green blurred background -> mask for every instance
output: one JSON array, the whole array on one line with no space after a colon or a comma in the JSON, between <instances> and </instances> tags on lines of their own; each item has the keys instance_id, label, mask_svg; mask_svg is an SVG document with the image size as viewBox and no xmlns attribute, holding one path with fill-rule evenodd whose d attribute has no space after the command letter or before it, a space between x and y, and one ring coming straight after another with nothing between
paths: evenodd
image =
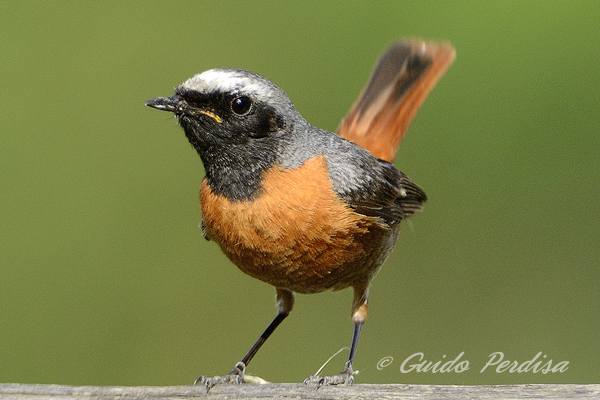
<instances>
[{"instance_id":1,"label":"green blurred background","mask_svg":"<svg viewBox=\"0 0 600 400\"><path fill-rule=\"evenodd\" d=\"M203 175L200 160L170 115L143 107L148 98L171 95L174 87L197 72L216 67L239 67L263 74L286 90L302 114L313 124L333 131L362 88L379 53L398 37L449 39L457 49L457 60L417 114L395 162L431 196L424 212L405 224L400 243L371 287L370 318L364 328L355 365L360 383L494 384L509 383L600 383L599 255L600 195L600 2L579 0L538 2L159 2L0 2L0 382L112 385L170 385L191 383L198 374L224 374L238 361L275 314L274 289L239 272L199 230L198 186ZM349 318L351 290L298 297L294 311L253 360L248 372L276 382L299 382L318 368L331 354L350 343L352 324ZM566 373L497 373L491 368L479 373L491 353L503 352L507 360L524 362L543 352L539 360L570 361ZM400 373L402 360L421 351L427 360L451 360L463 351L471 369L462 373ZM344 351L324 372L338 373L347 358ZM391 365L379 370L376 365L383 357L394 357Z\"/></svg>"}]
</instances>

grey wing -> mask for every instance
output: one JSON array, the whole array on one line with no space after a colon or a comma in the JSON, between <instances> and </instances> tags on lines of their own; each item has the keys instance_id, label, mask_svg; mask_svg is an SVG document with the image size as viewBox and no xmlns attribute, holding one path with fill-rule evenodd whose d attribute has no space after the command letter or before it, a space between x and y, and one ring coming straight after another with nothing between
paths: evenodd
<instances>
[{"instance_id":1,"label":"grey wing","mask_svg":"<svg viewBox=\"0 0 600 400\"><path fill-rule=\"evenodd\" d=\"M335 160L329 166L334 189L343 200L358 213L379 218L387 225L393 225L421 210L423 202L427 200L426 194L410 178L400 171L392 163L368 155L371 157L355 157L352 164L336 165Z\"/></svg>"}]
</instances>

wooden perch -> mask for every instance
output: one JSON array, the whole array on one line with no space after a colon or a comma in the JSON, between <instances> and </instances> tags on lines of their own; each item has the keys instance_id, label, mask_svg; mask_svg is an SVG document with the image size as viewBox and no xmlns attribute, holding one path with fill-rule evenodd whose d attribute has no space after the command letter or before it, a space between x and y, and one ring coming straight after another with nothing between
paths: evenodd
<instances>
[{"instance_id":1,"label":"wooden perch","mask_svg":"<svg viewBox=\"0 0 600 400\"><path fill-rule=\"evenodd\" d=\"M131 399L166 399L205 398L213 400L228 399L324 399L334 400L345 399L413 399L420 398L451 399L474 398L487 400L492 399L600 399L600 384L551 384L474 386L386 384L388 385L359 384L352 386L322 387L318 389L314 385L307 386L300 384L232 385L220 385L213 388L207 396L203 387L197 386L145 387L110 387L21 384L0 384L0 399L29 400L51 399L56 400L97 399L101 400L110 399L126 400Z\"/></svg>"}]
</instances>

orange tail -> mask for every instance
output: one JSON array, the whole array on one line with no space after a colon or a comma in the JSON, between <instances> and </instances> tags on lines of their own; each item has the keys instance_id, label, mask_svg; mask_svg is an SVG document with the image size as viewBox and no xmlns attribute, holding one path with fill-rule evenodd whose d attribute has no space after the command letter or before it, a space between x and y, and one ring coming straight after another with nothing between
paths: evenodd
<instances>
[{"instance_id":1,"label":"orange tail","mask_svg":"<svg viewBox=\"0 0 600 400\"><path fill-rule=\"evenodd\" d=\"M399 145L412 119L428 94L455 59L455 51L451 44L416 41L408 41L394 44L382 55L365 88L337 130L339 135L369 150L374 156L390 162L393 160Z\"/></svg>"}]
</instances>

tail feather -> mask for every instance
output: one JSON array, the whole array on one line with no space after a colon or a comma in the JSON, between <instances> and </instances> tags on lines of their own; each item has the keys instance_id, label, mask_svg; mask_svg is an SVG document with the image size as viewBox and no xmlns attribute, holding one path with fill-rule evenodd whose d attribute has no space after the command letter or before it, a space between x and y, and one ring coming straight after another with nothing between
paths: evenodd
<instances>
[{"instance_id":1,"label":"tail feather","mask_svg":"<svg viewBox=\"0 0 600 400\"><path fill-rule=\"evenodd\" d=\"M455 59L455 49L449 44L418 41L407 41L394 44L382 55L365 88L337 130L339 135L369 150L374 156L390 162L394 159L398 147L412 119L430 91Z\"/></svg>"}]
</instances>

